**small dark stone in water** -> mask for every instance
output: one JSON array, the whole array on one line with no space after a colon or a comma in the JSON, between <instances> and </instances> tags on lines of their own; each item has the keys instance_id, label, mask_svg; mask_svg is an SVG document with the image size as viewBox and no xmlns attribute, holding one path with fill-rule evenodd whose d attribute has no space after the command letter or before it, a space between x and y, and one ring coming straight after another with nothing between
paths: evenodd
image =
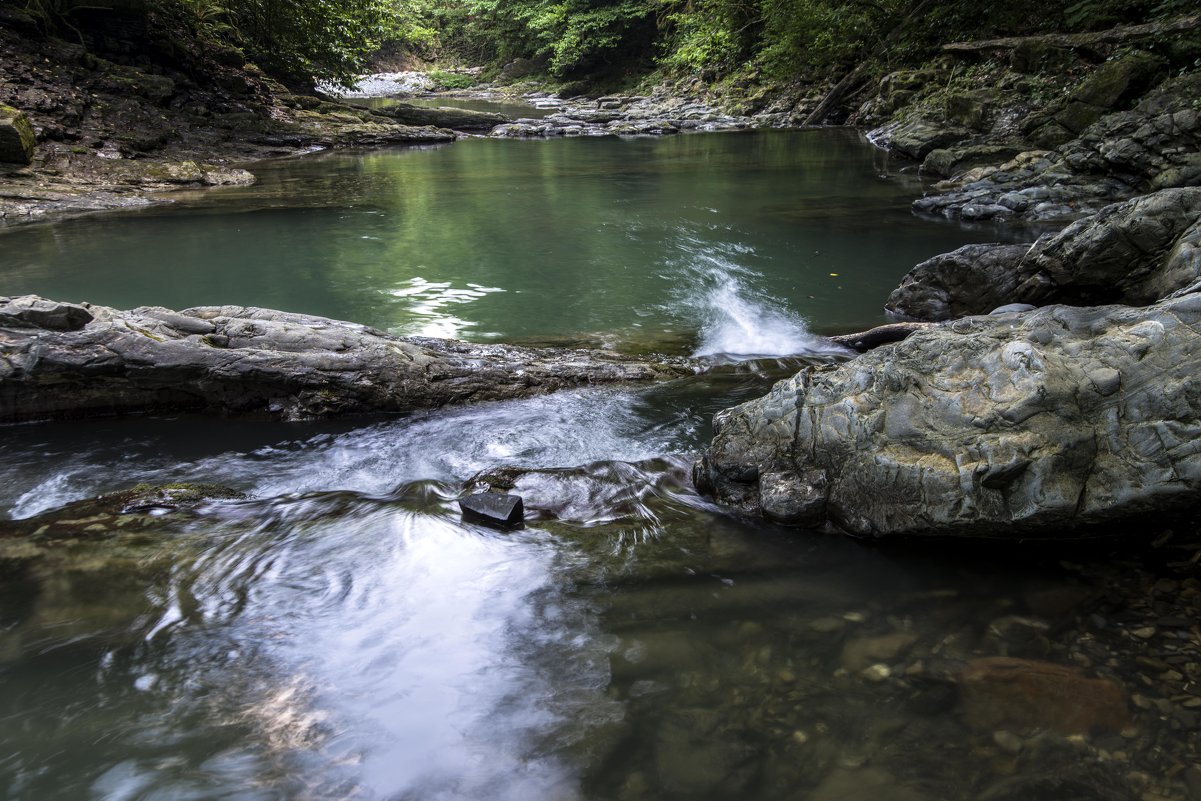
<instances>
[{"instance_id":1,"label":"small dark stone in water","mask_svg":"<svg viewBox=\"0 0 1201 801\"><path fill-rule=\"evenodd\" d=\"M521 525L524 518L523 502L521 496L489 492L460 497L459 503L464 518L470 520L501 528L513 528Z\"/></svg>"}]
</instances>

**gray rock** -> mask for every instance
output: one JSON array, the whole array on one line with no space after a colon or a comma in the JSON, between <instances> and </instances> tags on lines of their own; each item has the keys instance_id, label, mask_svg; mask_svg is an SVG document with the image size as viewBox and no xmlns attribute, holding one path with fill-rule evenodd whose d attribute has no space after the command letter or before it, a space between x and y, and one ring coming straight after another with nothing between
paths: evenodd
<instances>
[{"instance_id":1,"label":"gray rock","mask_svg":"<svg viewBox=\"0 0 1201 801\"><path fill-rule=\"evenodd\" d=\"M53 331L75 331L82 328L94 319L92 314L80 305L52 301L33 296L24 296L10 299L0 307L0 327L27 328L38 328Z\"/></svg>"},{"instance_id":2,"label":"gray rock","mask_svg":"<svg viewBox=\"0 0 1201 801\"><path fill-rule=\"evenodd\" d=\"M1201 262L1195 256L1201 237L1201 188L1181 188L1165 190L1110 206L1056 234L1043 237L1030 248L1018 269L1022 276L1013 299L1036 304L1051 302L1095 303L1116 302L1137 305L1153 302L1201 279Z\"/></svg>"},{"instance_id":3,"label":"gray rock","mask_svg":"<svg viewBox=\"0 0 1201 801\"><path fill-rule=\"evenodd\" d=\"M889 127L885 136L890 149L902 155L918 161L924 160L929 153L937 149L944 148L968 138L971 134L968 130L931 119L919 116Z\"/></svg>"},{"instance_id":4,"label":"gray rock","mask_svg":"<svg viewBox=\"0 0 1201 801\"><path fill-rule=\"evenodd\" d=\"M1005 303L1035 304L1064 303L1080 305L1117 302L1141 306L1169 296L1201 290L1201 188L1178 188L1164 190L1108 207L1030 245L970 245L915 265L889 297L884 309L893 319L939 321L972 314L983 314ZM1051 194L1030 192L1025 197Z\"/></svg>"},{"instance_id":5,"label":"gray rock","mask_svg":"<svg viewBox=\"0 0 1201 801\"><path fill-rule=\"evenodd\" d=\"M1040 222L1072 220L1139 193L1167 188L1201 185L1201 156L1196 145L1201 135L1201 112L1193 104L1201 92L1201 72L1196 71L1168 79L1144 95L1133 109L1112 111L1094 101L1124 106L1161 72L1158 57L1135 54L1123 75L1105 77L1094 87L1083 86L1071 102L1054 114L1031 115L1023 126L1034 143L1059 150L1039 159L1019 156L1020 164L1010 162L986 177L968 175L936 186L937 193L915 201L914 210L956 218L966 206L1004 205L1013 210L1017 219ZM1054 197L1037 198L1029 192L1054 188ZM1044 201L1014 205L1017 194Z\"/></svg>"},{"instance_id":6,"label":"gray rock","mask_svg":"<svg viewBox=\"0 0 1201 801\"><path fill-rule=\"evenodd\" d=\"M828 490L825 473L818 471L810 471L800 476L787 473L771 473L761 476L759 483L761 507L765 516L778 522L796 525L821 525L825 519L825 503Z\"/></svg>"},{"instance_id":7,"label":"gray rock","mask_svg":"<svg viewBox=\"0 0 1201 801\"><path fill-rule=\"evenodd\" d=\"M1010 303L995 308L988 313L991 315L1000 315L1014 313L1021 313L1035 309L1035 305L1020 303Z\"/></svg>"},{"instance_id":8,"label":"gray rock","mask_svg":"<svg viewBox=\"0 0 1201 801\"><path fill-rule=\"evenodd\" d=\"M934 257L915 266L890 295L884 309L891 319L933 321L949 320L971 314L980 314L1013 301L1019 277L1017 267L1031 245L974 244Z\"/></svg>"},{"instance_id":9,"label":"gray rock","mask_svg":"<svg viewBox=\"0 0 1201 801\"><path fill-rule=\"evenodd\" d=\"M692 373L683 359L658 364L604 351L523 348L422 338L400 339L361 325L300 314L238 306L200 307L177 312L154 307L124 311L88 304L63 304L28 296L17 298L0 297L0 422L135 412L191 410L231 415L254 414L292 420L358 413L404 412L456 403L517 398L570 387L626 381L647 381Z\"/></svg>"},{"instance_id":10,"label":"gray rock","mask_svg":"<svg viewBox=\"0 0 1201 801\"><path fill-rule=\"evenodd\" d=\"M1191 295L1142 308L1049 306L1019 316L972 317L917 332L901 343L883 347L841 365L810 368L775 386L767 396L721 412L715 418L716 437L694 469L694 481L703 492L752 512L762 510L761 476L826 474L825 514L828 527L858 536L935 535L1007 538L1080 536L1093 524L1145 513L1163 514L1197 507L1201 482L1201 385L1194 379L1201 367L1201 296Z\"/></svg>"},{"instance_id":11,"label":"gray rock","mask_svg":"<svg viewBox=\"0 0 1201 801\"><path fill-rule=\"evenodd\" d=\"M465 496L459 499L460 508L465 519L500 528L513 528L521 525L524 520L523 500L520 496L493 492L484 492Z\"/></svg>"},{"instance_id":12,"label":"gray rock","mask_svg":"<svg viewBox=\"0 0 1201 801\"><path fill-rule=\"evenodd\" d=\"M406 125L417 126L432 126L438 128L469 131L489 130L495 126L511 122L502 114L448 107L432 108L403 103L398 103L374 110L378 114L386 116Z\"/></svg>"},{"instance_id":13,"label":"gray rock","mask_svg":"<svg viewBox=\"0 0 1201 801\"><path fill-rule=\"evenodd\" d=\"M1003 145L979 145L975 146L936 149L929 152L924 159L921 169L923 173L944 177L949 177L977 167L999 164L1010 160L1023 151L1020 147Z\"/></svg>"},{"instance_id":14,"label":"gray rock","mask_svg":"<svg viewBox=\"0 0 1201 801\"><path fill-rule=\"evenodd\" d=\"M30 164L33 160L36 144L36 138L33 129L24 113L19 110L0 103L0 163Z\"/></svg>"}]
</instances>

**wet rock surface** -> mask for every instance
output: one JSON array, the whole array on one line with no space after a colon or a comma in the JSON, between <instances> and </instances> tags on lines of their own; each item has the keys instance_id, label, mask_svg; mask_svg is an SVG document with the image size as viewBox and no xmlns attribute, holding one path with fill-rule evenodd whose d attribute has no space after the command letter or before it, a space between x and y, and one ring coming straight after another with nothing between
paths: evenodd
<instances>
[{"instance_id":1,"label":"wet rock surface","mask_svg":"<svg viewBox=\"0 0 1201 801\"><path fill-rule=\"evenodd\" d=\"M1201 358L1201 296L1189 295L1143 308L1050 306L1028 313L968 318L918 331L899 344L881 347L843 365L804 370L760 398L716 415L716 436L693 473L698 487L721 501L750 511L765 512L763 490L783 474L811 491L820 476L825 486L823 514L802 521L859 536L931 535L1000 538L1081 536L1089 526L1143 513L1194 509L1201 465L1196 445L1201 394L1192 377Z\"/></svg>"},{"instance_id":2,"label":"wet rock surface","mask_svg":"<svg viewBox=\"0 0 1201 801\"><path fill-rule=\"evenodd\" d=\"M713 131L749 128L755 123L751 118L726 114L698 100L676 97L663 93L655 93L649 96L623 95L604 96L598 99L580 98L562 99L547 95L532 94L526 98L539 107L554 109L553 113L539 119L521 119L493 128L489 136L519 138L573 136L655 136L690 131Z\"/></svg>"},{"instance_id":3,"label":"wet rock surface","mask_svg":"<svg viewBox=\"0 0 1201 801\"><path fill-rule=\"evenodd\" d=\"M603 351L522 348L420 338L401 339L361 325L318 317L245 307L200 307L177 312L152 306L126 311L87 304L64 304L27 296L0 299L0 419L6 422L171 409L298 419L373 412L396 413L457 403L522 397L563 388L605 383L650 381L688 375L694 371L685 360L647 361ZM75 320L63 331L60 320Z\"/></svg>"},{"instance_id":4,"label":"wet rock surface","mask_svg":"<svg viewBox=\"0 0 1201 801\"><path fill-rule=\"evenodd\" d=\"M524 519L523 499L519 496L492 492L484 492L464 496L459 499L459 505L465 519L504 529L520 526Z\"/></svg>"},{"instance_id":5,"label":"wet rock surface","mask_svg":"<svg viewBox=\"0 0 1201 801\"><path fill-rule=\"evenodd\" d=\"M970 245L923 262L907 274L885 303L886 312L897 319L937 321L987 312L1003 304L1016 303L1039 305L1050 303L1095 304L1117 302L1142 306L1176 293L1192 291L1201 277L1201 261L1196 257L1201 241L1201 188L1182 188L1163 190L1108 207L1074 223L1058 233L1045 235L1032 245Z\"/></svg>"},{"instance_id":6,"label":"wet rock surface","mask_svg":"<svg viewBox=\"0 0 1201 801\"><path fill-rule=\"evenodd\" d=\"M400 102L375 109L377 114L384 115L406 125L419 126L428 126L459 131L488 131L499 125L509 122L507 118L497 113L449 107L430 108Z\"/></svg>"}]
</instances>

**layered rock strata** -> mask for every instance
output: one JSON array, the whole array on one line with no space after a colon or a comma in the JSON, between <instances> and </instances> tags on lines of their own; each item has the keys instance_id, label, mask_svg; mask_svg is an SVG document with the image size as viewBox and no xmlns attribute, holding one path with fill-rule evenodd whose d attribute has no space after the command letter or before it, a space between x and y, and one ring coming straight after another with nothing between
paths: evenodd
<instances>
[{"instance_id":1,"label":"layered rock strata","mask_svg":"<svg viewBox=\"0 0 1201 801\"><path fill-rule=\"evenodd\" d=\"M714 418L717 434L693 472L697 487L721 501L790 524L836 530L857 536L936 535L1008 538L1074 536L1086 526L1150 512L1160 515L1197 506L1201 474L1201 295L1186 295L1143 308L1050 306L1027 313L968 318L929 328L840 365L809 368L776 385L767 396L721 412Z\"/></svg>"},{"instance_id":2,"label":"layered rock strata","mask_svg":"<svg viewBox=\"0 0 1201 801\"><path fill-rule=\"evenodd\" d=\"M509 399L583 385L668 379L693 373L684 360L648 361L604 351L524 348L422 338L398 338L362 325L301 314L238 306L200 307L177 312L153 306L124 311L101 306L62 303L28 296L0 299L0 422L153 411L192 411L234 415L260 415L291 420L359 413L399 413L463 402Z\"/></svg>"},{"instance_id":3,"label":"layered rock strata","mask_svg":"<svg viewBox=\"0 0 1201 801\"><path fill-rule=\"evenodd\" d=\"M972 314L982 314L1009 302L1039 305L1050 303L1145 305L1182 291L1193 291L1201 280L1201 187L1164 190L1108 207L1053 234L1045 235L1032 245L969 245L918 264L889 296L884 308L893 319L939 321Z\"/></svg>"}]
</instances>

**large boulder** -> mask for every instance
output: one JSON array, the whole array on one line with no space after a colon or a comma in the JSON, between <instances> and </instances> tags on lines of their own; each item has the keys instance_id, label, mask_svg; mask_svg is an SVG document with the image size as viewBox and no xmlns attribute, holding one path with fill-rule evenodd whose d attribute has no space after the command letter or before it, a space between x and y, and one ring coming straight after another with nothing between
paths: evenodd
<instances>
[{"instance_id":1,"label":"large boulder","mask_svg":"<svg viewBox=\"0 0 1201 801\"><path fill-rule=\"evenodd\" d=\"M1110 206L1028 246L971 245L917 264L890 295L885 309L893 319L935 321L986 312L1008 302L1041 305L1052 303L1145 305L1194 285L1201 277L1201 188L1176 188L1161 191ZM1002 201L1016 203L1020 200L1003 196Z\"/></svg>"},{"instance_id":2,"label":"large boulder","mask_svg":"<svg viewBox=\"0 0 1201 801\"><path fill-rule=\"evenodd\" d=\"M872 133L877 142L886 143L893 152L921 162L933 150L945 148L971 137L971 132L953 124L949 124L937 119L920 116L914 117Z\"/></svg>"},{"instance_id":3,"label":"large boulder","mask_svg":"<svg viewBox=\"0 0 1201 801\"><path fill-rule=\"evenodd\" d=\"M271 416L290 420L343 414L404 412L456 403L514 398L575 386L677 377L693 372L683 360L652 362L603 351L522 348L422 338L397 338L365 326L313 316L248 307L199 307L177 312L153 306L124 311L88 304L67 304L26 296L0 299L0 422L148 411L190 411Z\"/></svg>"},{"instance_id":4,"label":"large boulder","mask_svg":"<svg viewBox=\"0 0 1201 801\"><path fill-rule=\"evenodd\" d=\"M24 113L7 105L0 104L0 163L27 164L32 162L36 145L36 138L33 129Z\"/></svg>"},{"instance_id":5,"label":"large boulder","mask_svg":"<svg viewBox=\"0 0 1201 801\"><path fill-rule=\"evenodd\" d=\"M890 295L884 308L891 319L930 321L941 321L981 313L1014 302L1019 274L1016 268L1031 246L1027 243L1015 245L999 244L977 244L967 245L949 253L939 255L918 264L902 280L901 284Z\"/></svg>"},{"instance_id":6,"label":"large boulder","mask_svg":"<svg viewBox=\"0 0 1201 801\"><path fill-rule=\"evenodd\" d=\"M1143 305L1161 299L1201 278L1201 260L1196 257L1201 236L1201 187L1164 190L1105 208L1096 214L1072 224L1059 233L1043 237L1032 246L1020 264L1021 282L1015 293L1015 301L1029 303L1066 302L1081 303L1120 302L1129 305Z\"/></svg>"},{"instance_id":7,"label":"large boulder","mask_svg":"<svg viewBox=\"0 0 1201 801\"><path fill-rule=\"evenodd\" d=\"M767 396L721 412L715 417L716 436L693 471L697 487L721 501L789 524L843 531L856 536L933 535L1006 538L1079 536L1095 524L1151 513L1158 516L1198 506L1201 494L1201 295L1188 295L1143 308L1050 306L1023 314L972 317L918 331L899 344L884 346L844 364L806 369L775 386Z\"/></svg>"},{"instance_id":8,"label":"large boulder","mask_svg":"<svg viewBox=\"0 0 1201 801\"><path fill-rule=\"evenodd\" d=\"M930 151L923 161L921 168L922 174L947 177L962 173L970 169L1003 163L1015 158L1022 152L1022 148L1011 145L977 145L973 146L945 148Z\"/></svg>"},{"instance_id":9,"label":"large boulder","mask_svg":"<svg viewBox=\"0 0 1201 801\"><path fill-rule=\"evenodd\" d=\"M1104 115L1114 110L1127 107L1166 73L1168 65L1166 59L1149 53L1136 51L1104 63L1075 90L1061 108L1049 115L1035 113L1025 126L1033 141L1044 146L1058 146L1078 135Z\"/></svg>"}]
</instances>

